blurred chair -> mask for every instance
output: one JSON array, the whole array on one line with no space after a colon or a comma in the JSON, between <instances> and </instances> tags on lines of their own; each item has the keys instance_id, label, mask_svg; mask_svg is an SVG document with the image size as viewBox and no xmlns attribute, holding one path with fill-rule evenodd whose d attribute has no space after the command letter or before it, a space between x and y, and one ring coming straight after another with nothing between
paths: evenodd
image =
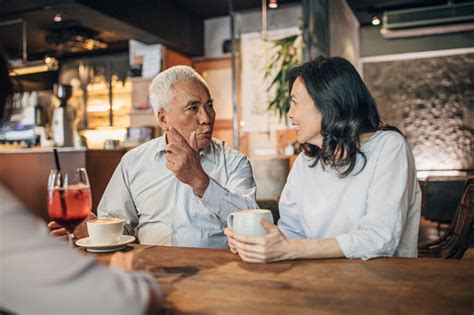
<instances>
[{"instance_id":1,"label":"blurred chair","mask_svg":"<svg viewBox=\"0 0 474 315\"><path fill-rule=\"evenodd\" d=\"M461 199L467 178L463 176L429 176L423 183L424 187L423 192L423 211L422 215L428 220L440 223L448 223L452 221L460 199Z\"/></svg>"},{"instance_id":2,"label":"blurred chair","mask_svg":"<svg viewBox=\"0 0 474 315\"><path fill-rule=\"evenodd\" d=\"M474 190L474 179L469 179L466 184L464 190L461 200L455 212L453 219L445 232L438 240L425 244L420 245L418 248L418 257L445 258L450 258L459 259L463 257L464 253L470 246L470 237L473 230L474 218L474 206L472 202L472 198Z\"/></svg>"},{"instance_id":3,"label":"blurred chair","mask_svg":"<svg viewBox=\"0 0 474 315\"><path fill-rule=\"evenodd\" d=\"M271 211L273 216L274 222L276 225L280 217L279 213L278 204L278 200L274 199L264 199L262 200L257 200L257 203L260 209L267 209Z\"/></svg>"}]
</instances>

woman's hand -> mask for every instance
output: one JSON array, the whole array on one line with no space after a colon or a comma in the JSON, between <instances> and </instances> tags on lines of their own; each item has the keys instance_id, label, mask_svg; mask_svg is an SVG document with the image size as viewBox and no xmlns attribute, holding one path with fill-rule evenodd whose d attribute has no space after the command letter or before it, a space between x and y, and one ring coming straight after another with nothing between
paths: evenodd
<instances>
[{"instance_id":1,"label":"woman's hand","mask_svg":"<svg viewBox=\"0 0 474 315\"><path fill-rule=\"evenodd\" d=\"M262 237L234 235L229 229L225 229L225 233L228 237L230 250L234 253L237 252L243 261L253 263L265 263L291 259L291 249L290 242L276 225L271 224L262 219L259 223L267 230L268 234Z\"/></svg>"},{"instance_id":2,"label":"woman's hand","mask_svg":"<svg viewBox=\"0 0 474 315\"><path fill-rule=\"evenodd\" d=\"M237 250L236 249L233 245L233 243L231 243L231 239L235 238L234 237L234 234L232 230L230 228L226 228L224 231L224 233L228 238L228 244L230 251L234 254L238 254Z\"/></svg>"}]
</instances>

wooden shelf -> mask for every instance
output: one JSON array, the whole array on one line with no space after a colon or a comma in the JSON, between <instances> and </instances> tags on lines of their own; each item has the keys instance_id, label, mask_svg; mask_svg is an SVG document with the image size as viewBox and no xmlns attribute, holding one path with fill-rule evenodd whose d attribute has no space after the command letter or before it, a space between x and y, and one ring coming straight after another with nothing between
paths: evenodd
<instances>
[{"instance_id":1,"label":"wooden shelf","mask_svg":"<svg viewBox=\"0 0 474 315\"><path fill-rule=\"evenodd\" d=\"M146 115L153 114L153 109L147 109L141 110L137 109L134 109L130 110L129 114L132 115Z\"/></svg>"}]
</instances>

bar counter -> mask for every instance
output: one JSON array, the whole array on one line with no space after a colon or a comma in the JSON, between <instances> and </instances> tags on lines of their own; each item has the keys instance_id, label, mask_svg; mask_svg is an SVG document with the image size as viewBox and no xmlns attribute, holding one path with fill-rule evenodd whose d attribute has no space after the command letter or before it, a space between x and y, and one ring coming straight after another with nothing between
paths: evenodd
<instances>
[{"instance_id":1,"label":"bar counter","mask_svg":"<svg viewBox=\"0 0 474 315\"><path fill-rule=\"evenodd\" d=\"M227 250L148 246L134 244L128 248L135 251L163 289L165 296L165 313L176 314L382 314L472 314L474 310L474 260L413 259L409 258L380 258L367 261L343 259L309 260L291 261L268 264L251 264L242 262L237 255L232 254ZM111 254L88 254L96 257L105 264L109 262Z\"/></svg>"},{"instance_id":2,"label":"bar counter","mask_svg":"<svg viewBox=\"0 0 474 315\"><path fill-rule=\"evenodd\" d=\"M17 196L32 212L46 221L49 221L47 210L47 181L50 170L55 168L53 152L53 148L33 148L31 149L0 150L0 182ZM92 150L69 148L56 148L58 149L61 162L61 166L64 171L68 171L78 168L86 168L89 176L91 187L93 203L93 211L95 212L98 204L107 184L122 156L125 154L126 150Z\"/></svg>"}]
</instances>

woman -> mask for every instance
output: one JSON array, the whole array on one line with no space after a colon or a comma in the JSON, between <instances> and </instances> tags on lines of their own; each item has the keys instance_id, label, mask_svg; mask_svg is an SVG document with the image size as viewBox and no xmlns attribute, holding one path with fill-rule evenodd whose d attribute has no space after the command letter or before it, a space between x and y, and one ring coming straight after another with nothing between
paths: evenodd
<instances>
[{"instance_id":1,"label":"woman","mask_svg":"<svg viewBox=\"0 0 474 315\"><path fill-rule=\"evenodd\" d=\"M260 222L269 233L263 237L246 237L233 234L230 229L225 229L231 251L238 254L246 262L268 262L291 259L316 258L334 258L341 257L367 259L382 256L416 257L421 198L417 181L413 155L405 139L396 128L382 125L374 100L354 67L345 59L338 57L321 57L292 69L289 78L291 105L288 115L297 130L297 140L303 144L304 152L298 156L288 178L279 203L280 219L277 227L264 221Z\"/></svg>"},{"instance_id":2,"label":"woman","mask_svg":"<svg viewBox=\"0 0 474 315\"><path fill-rule=\"evenodd\" d=\"M161 293L153 278L145 273L130 273L123 270L106 268L91 257L87 257L68 247L66 243L50 238L47 229L8 191L0 183L0 313L11 312L27 314L139 314L158 311L160 306ZM9 115L9 106L13 90L6 61L0 49L0 127ZM137 263L133 255L117 253L112 256L110 266L129 270L136 269Z\"/></svg>"}]
</instances>

